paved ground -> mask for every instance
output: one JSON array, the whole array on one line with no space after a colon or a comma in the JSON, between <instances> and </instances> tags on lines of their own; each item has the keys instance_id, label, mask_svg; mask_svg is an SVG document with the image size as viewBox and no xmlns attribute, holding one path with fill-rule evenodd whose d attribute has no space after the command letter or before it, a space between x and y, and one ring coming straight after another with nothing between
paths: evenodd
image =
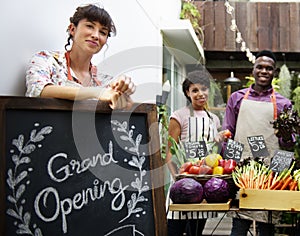
<instances>
[{"instance_id":1,"label":"paved ground","mask_svg":"<svg viewBox=\"0 0 300 236\"><path fill-rule=\"evenodd\" d=\"M208 219L204 230L203 232L203 236L209 236L213 235L220 236L229 236L231 231L232 223L232 218L224 216L224 218L223 215L225 213L219 213L218 217L216 218L214 218ZM275 233L275 236L286 236L295 235L293 234L283 234ZM246 236L255 236L255 235L251 226L250 230L252 234L248 233L248 235Z\"/></svg>"},{"instance_id":2,"label":"paved ground","mask_svg":"<svg viewBox=\"0 0 300 236\"><path fill-rule=\"evenodd\" d=\"M229 236L231 231L232 221L233 220L229 217L226 217L226 216L221 220L223 213L219 213L218 217L216 218L208 219L204 230L203 233L204 236L214 235L219 236ZM293 234L283 234L275 233L275 236L286 236L295 235ZM250 230L253 236L254 236L254 234L252 228L250 228ZM248 236L251 236L250 232L249 234L248 232Z\"/></svg>"},{"instance_id":3,"label":"paved ground","mask_svg":"<svg viewBox=\"0 0 300 236\"><path fill-rule=\"evenodd\" d=\"M232 222L231 218L225 216L222 220L223 221L220 221L223 215L224 214L220 213L219 214L217 218L208 219L204 230L203 233L203 235L219 235L226 236L230 235ZM217 229L216 227L217 225Z\"/></svg>"}]
</instances>

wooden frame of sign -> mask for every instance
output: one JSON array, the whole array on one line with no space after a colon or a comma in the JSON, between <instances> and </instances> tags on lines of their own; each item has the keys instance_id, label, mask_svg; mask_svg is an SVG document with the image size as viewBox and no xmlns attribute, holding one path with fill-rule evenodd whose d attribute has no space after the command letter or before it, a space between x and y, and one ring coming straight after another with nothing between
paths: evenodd
<instances>
[{"instance_id":1,"label":"wooden frame of sign","mask_svg":"<svg viewBox=\"0 0 300 236\"><path fill-rule=\"evenodd\" d=\"M112 111L106 103L94 101L69 101L57 99L30 98L20 97L5 97L0 97L0 142L1 148L0 171L0 235L73 235L104 235L108 236L127 235L151 235L160 236L167 235L164 190L163 166L160 151L156 106L152 104L135 104L132 111Z\"/></svg>"}]
</instances>

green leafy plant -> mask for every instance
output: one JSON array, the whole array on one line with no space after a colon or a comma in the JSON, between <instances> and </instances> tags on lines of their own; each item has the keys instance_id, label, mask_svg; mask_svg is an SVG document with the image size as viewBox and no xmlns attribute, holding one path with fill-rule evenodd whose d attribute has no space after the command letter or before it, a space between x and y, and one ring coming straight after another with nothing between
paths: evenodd
<instances>
[{"instance_id":1,"label":"green leafy plant","mask_svg":"<svg viewBox=\"0 0 300 236\"><path fill-rule=\"evenodd\" d=\"M276 131L275 130L275 134L279 137L285 138L286 135L290 136L292 132L293 133L298 134L300 133L300 118L297 111L294 110L286 107L284 107L283 111L281 111L276 120L272 121L271 122L271 123Z\"/></svg>"},{"instance_id":2,"label":"green leafy plant","mask_svg":"<svg viewBox=\"0 0 300 236\"><path fill-rule=\"evenodd\" d=\"M279 90L278 92L282 95L287 98L290 98L291 92L291 75L288 68L284 63L280 68L279 79L278 77L277 85L278 83Z\"/></svg>"},{"instance_id":3,"label":"green leafy plant","mask_svg":"<svg viewBox=\"0 0 300 236\"><path fill-rule=\"evenodd\" d=\"M300 86L299 86L293 90L292 95L292 99L294 102L294 106L293 106L296 111L300 114Z\"/></svg>"},{"instance_id":4,"label":"green leafy plant","mask_svg":"<svg viewBox=\"0 0 300 236\"><path fill-rule=\"evenodd\" d=\"M170 135L168 139L171 144L170 149L171 154L173 155L172 160L175 164L176 162L177 167L179 167L188 160L186 160L186 155L183 143L180 140L178 144L175 139L172 137Z\"/></svg>"},{"instance_id":5,"label":"green leafy plant","mask_svg":"<svg viewBox=\"0 0 300 236\"><path fill-rule=\"evenodd\" d=\"M201 44L203 44L204 40L204 34L202 29L199 24L201 17L201 15L197 7L194 3L194 1L188 0L184 0L182 4L182 9L180 14L180 18L183 19L189 19L196 34Z\"/></svg>"},{"instance_id":6,"label":"green leafy plant","mask_svg":"<svg viewBox=\"0 0 300 236\"><path fill-rule=\"evenodd\" d=\"M167 105L163 104L165 105L159 105L157 106L157 110L159 118L158 117L160 125L160 130L161 146L160 144L161 151L161 155L162 159L165 159L166 157L167 152L168 134L168 119L169 117L167 109Z\"/></svg>"},{"instance_id":7,"label":"green leafy plant","mask_svg":"<svg viewBox=\"0 0 300 236\"><path fill-rule=\"evenodd\" d=\"M292 90L291 99L293 102L293 106L296 111L300 114L300 73L298 72L292 72L292 76L291 87Z\"/></svg>"},{"instance_id":8,"label":"green leafy plant","mask_svg":"<svg viewBox=\"0 0 300 236\"><path fill-rule=\"evenodd\" d=\"M187 158L185 149L184 144L182 141L176 142L176 140L172 137L170 135L168 139L171 144L170 149L171 154L173 155L172 160L176 164L179 169L181 165L188 161L191 162L195 162L199 159L198 157L194 158ZM218 153L218 146L216 142L208 142L206 143L207 149L207 154Z\"/></svg>"},{"instance_id":9,"label":"green leafy plant","mask_svg":"<svg viewBox=\"0 0 300 236\"><path fill-rule=\"evenodd\" d=\"M214 109L211 111L218 116L221 121L222 121L224 117L226 103L225 105L221 92L220 84L215 81L212 78L210 81L210 87L208 101L208 110ZM215 109L216 108L224 108L223 110L221 109Z\"/></svg>"}]
</instances>

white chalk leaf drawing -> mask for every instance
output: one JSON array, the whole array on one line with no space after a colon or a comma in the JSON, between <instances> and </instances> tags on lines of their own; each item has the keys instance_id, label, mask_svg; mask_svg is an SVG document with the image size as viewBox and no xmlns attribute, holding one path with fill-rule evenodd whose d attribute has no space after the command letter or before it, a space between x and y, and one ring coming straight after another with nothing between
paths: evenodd
<instances>
[{"instance_id":1,"label":"white chalk leaf drawing","mask_svg":"<svg viewBox=\"0 0 300 236\"><path fill-rule=\"evenodd\" d=\"M149 186L144 183L144 177L147 173L143 166L146 160L145 156L140 154L140 144L142 140L142 134L138 134L134 140L134 129L133 125L130 130L126 121L122 122L122 123L116 120L112 120L111 123L117 128L116 130L121 133L120 139L127 142L131 145L128 149L132 154L131 158L128 162L129 165L133 167L138 169L139 176L133 181L131 182L131 186L137 191L132 193L130 198L127 202L127 214L124 218L119 221L120 223L124 221L132 215L141 212L145 210L141 207L138 207L138 203L140 203L149 200L143 196L143 193L149 190Z\"/></svg>"},{"instance_id":2,"label":"white chalk leaf drawing","mask_svg":"<svg viewBox=\"0 0 300 236\"><path fill-rule=\"evenodd\" d=\"M36 236L43 236L41 229L36 226L36 224L31 224L31 216L30 212L25 212L22 204L27 201L23 197L26 190L26 183L24 183L29 175L29 170L20 170L20 165L30 164L31 160L28 155L35 151L38 143L45 139L45 135L46 135L51 133L53 128L50 126L45 126L40 130L32 129L29 140L25 144L25 139L23 134L20 134L17 139L12 139L12 144L16 149L18 153L16 154L12 154L11 159L14 165L13 168L8 169L7 174L7 179L6 181L11 192L8 193L7 200L13 205L7 209L6 213L17 220L15 223L17 227L16 234L24 234Z\"/></svg>"}]
</instances>

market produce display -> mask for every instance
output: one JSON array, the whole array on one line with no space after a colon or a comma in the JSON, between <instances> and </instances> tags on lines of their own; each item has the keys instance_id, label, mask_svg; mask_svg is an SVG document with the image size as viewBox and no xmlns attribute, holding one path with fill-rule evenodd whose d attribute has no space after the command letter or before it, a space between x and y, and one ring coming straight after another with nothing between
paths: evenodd
<instances>
[{"instance_id":1,"label":"market produce display","mask_svg":"<svg viewBox=\"0 0 300 236\"><path fill-rule=\"evenodd\" d=\"M282 137L287 140L290 137L285 137L288 135L290 136L291 132L292 133L300 134L300 118L297 111L292 109L288 108L285 107L281 113L279 114L278 118L273 121L271 121L271 124L273 124L273 128L275 129L275 133L277 137Z\"/></svg>"},{"instance_id":2,"label":"market produce display","mask_svg":"<svg viewBox=\"0 0 300 236\"><path fill-rule=\"evenodd\" d=\"M206 182L203 188L204 193L204 197L208 203L223 203L227 202L230 196L230 192L229 185L226 180L221 179L216 177L212 177L211 179Z\"/></svg>"},{"instance_id":3,"label":"market produce display","mask_svg":"<svg viewBox=\"0 0 300 236\"><path fill-rule=\"evenodd\" d=\"M236 168L232 174L233 179L235 183L239 188L250 189L257 189L280 190L284 190L299 191L300 187L300 169L294 170L295 161L293 162L290 168L282 170L281 172L274 172L261 162L253 160L249 160L236 167Z\"/></svg>"},{"instance_id":4,"label":"market produce display","mask_svg":"<svg viewBox=\"0 0 300 236\"><path fill-rule=\"evenodd\" d=\"M219 154L210 154L200 160L194 161L195 162L189 161L188 161L182 164L179 170L179 173L189 175L187 174L202 175L216 175L231 174L235 168L237 164L235 160L231 159L227 159L227 160L223 159L221 155Z\"/></svg>"},{"instance_id":5,"label":"market produce display","mask_svg":"<svg viewBox=\"0 0 300 236\"><path fill-rule=\"evenodd\" d=\"M175 203L200 203L203 199L203 188L201 184L195 180L191 178L184 178L179 180L178 180L171 186L170 191L170 196L171 200Z\"/></svg>"},{"instance_id":6,"label":"market produce display","mask_svg":"<svg viewBox=\"0 0 300 236\"><path fill-rule=\"evenodd\" d=\"M195 181L203 187L203 189L201 197L205 199L207 203L223 203L227 202L229 198L234 199L237 189L232 179L231 175L233 171L237 165L236 161L232 159L226 160L219 154L214 153L210 154L199 160L191 161L186 161L180 166L179 173L177 176L177 180L171 187L170 191L170 195L171 199L174 198L174 203L190 203L190 197L191 199L194 193L192 190L193 186L198 187L197 183L196 185L194 181ZM183 187L182 184L190 183L190 179L194 180L188 185L188 190ZM196 193L199 190L195 190Z\"/></svg>"},{"instance_id":7,"label":"market produce display","mask_svg":"<svg viewBox=\"0 0 300 236\"><path fill-rule=\"evenodd\" d=\"M226 180L217 177L213 177L206 181L204 185L192 178L187 177L178 180L171 186L170 191L170 197L173 202L177 204L186 203L201 203L205 199L207 203L224 203L228 201L230 197L230 187Z\"/></svg>"},{"instance_id":8,"label":"market produce display","mask_svg":"<svg viewBox=\"0 0 300 236\"><path fill-rule=\"evenodd\" d=\"M220 155L210 150L209 154L202 158L187 159L184 148L183 143L176 143L175 140L171 140L172 145L171 150L172 154L176 157L176 163L179 169L179 173L176 177L176 181L171 188L173 203L202 203L206 203L210 205L216 203L226 203L230 199L234 200L238 189L241 189L240 194L246 191L248 194L240 195L240 199L244 208L257 209L262 209L255 203L252 204L252 197L256 203L255 195L271 192L274 190L286 190L273 192L279 194L298 194L294 191L300 191L300 169L296 168L296 163L293 156L291 164L285 161L287 168L274 168L265 164L257 158L253 159L250 158L238 163L233 159L225 159ZM278 137L288 140L290 134L295 132L298 136L300 132L300 119L297 112L291 109L286 108L279 114L277 119L271 122ZM286 209L298 207L298 205L284 206L278 207L278 209ZM290 195L284 195L284 198L293 199ZM191 183L185 188L183 183ZM231 138L231 133L228 131L228 138ZM275 207L267 205L271 210ZM262 204L264 208L266 204ZM252 193L251 191L257 191ZM294 197L298 198L298 195Z\"/></svg>"}]
</instances>

